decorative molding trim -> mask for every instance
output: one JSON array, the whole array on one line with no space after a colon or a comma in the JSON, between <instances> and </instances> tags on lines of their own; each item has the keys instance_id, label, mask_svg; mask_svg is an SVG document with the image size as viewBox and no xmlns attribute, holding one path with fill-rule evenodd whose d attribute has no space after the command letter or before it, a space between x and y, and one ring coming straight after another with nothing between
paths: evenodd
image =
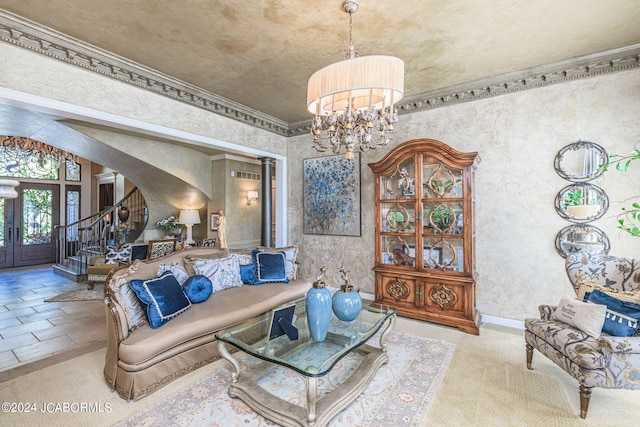
<instances>
[{"instance_id":1,"label":"decorative molding trim","mask_svg":"<svg viewBox=\"0 0 640 427\"><path fill-rule=\"evenodd\" d=\"M287 137L301 135L310 132L311 119L297 122L288 123L157 71L11 13L0 9L0 41L14 45L153 92L209 111L234 120ZM405 97L398 106L399 114L406 114L515 92L614 72L640 68L640 43L629 46L530 68L458 85Z\"/></svg>"},{"instance_id":2,"label":"decorative molding trim","mask_svg":"<svg viewBox=\"0 0 640 427\"><path fill-rule=\"evenodd\" d=\"M406 114L450 105L463 102L467 102L539 87L620 71L624 71L640 67L640 43L625 47L601 52L499 75L462 84L406 97L402 101L398 106L399 114Z\"/></svg>"},{"instance_id":3,"label":"decorative molding trim","mask_svg":"<svg viewBox=\"0 0 640 427\"><path fill-rule=\"evenodd\" d=\"M45 27L27 19L0 9L0 41L8 43L85 69L198 107L229 118L285 136L289 136L288 123L177 79L64 34L55 30Z\"/></svg>"}]
</instances>

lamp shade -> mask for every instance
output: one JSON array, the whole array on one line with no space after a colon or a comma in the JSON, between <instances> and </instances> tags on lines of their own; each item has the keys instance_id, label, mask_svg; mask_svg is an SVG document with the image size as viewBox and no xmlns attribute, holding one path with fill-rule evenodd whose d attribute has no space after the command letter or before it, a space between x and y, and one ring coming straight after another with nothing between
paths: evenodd
<instances>
[{"instance_id":1,"label":"lamp shade","mask_svg":"<svg viewBox=\"0 0 640 427\"><path fill-rule=\"evenodd\" d=\"M378 55L360 57L349 59L329 65L313 74L308 81L307 96L308 109L312 114L327 115L335 111L345 112L349 108L359 109L366 108L382 109L400 101L403 97L404 85L404 61L390 56Z\"/></svg>"},{"instance_id":2,"label":"lamp shade","mask_svg":"<svg viewBox=\"0 0 640 427\"><path fill-rule=\"evenodd\" d=\"M188 225L199 224L200 222L199 212L196 210L188 209L190 210L182 210L180 211L178 223Z\"/></svg>"}]
</instances>

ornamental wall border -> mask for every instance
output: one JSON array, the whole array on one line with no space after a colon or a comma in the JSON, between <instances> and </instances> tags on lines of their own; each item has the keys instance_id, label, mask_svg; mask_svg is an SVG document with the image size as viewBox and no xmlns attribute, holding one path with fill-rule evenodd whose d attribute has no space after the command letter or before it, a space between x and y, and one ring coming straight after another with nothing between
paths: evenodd
<instances>
[{"instance_id":1,"label":"ornamental wall border","mask_svg":"<svg viewBox=\"0 0 640 427\"><path fill-rule=\"evenodd\" d=\"M14 45L153 92L268 131L287 137L310 133L310 120L289 123L172 77L59 32L22 17L0 9L0 41ZM530 68L458 85L405 97L397 107L401 115L472 101L613 72L624 71L640 67L640 43L624 47Z\"/></svg>"}]
</instances>

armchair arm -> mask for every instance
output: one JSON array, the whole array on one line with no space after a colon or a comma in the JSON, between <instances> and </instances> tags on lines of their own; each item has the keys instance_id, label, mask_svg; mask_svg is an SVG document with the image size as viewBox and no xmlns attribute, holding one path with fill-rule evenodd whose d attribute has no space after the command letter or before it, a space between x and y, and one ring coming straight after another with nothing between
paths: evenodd
<instances>
[{"instance_id":1,"label":"armchair arm","mask_svg":"<svg viewBox=\"0 0 640 427\"><path fill-rule=\"evenodd\" d=\"M539 309L540 317L543 320L556 320L553 318L553 314L557 307L558 306L543 305L541 305L537 308Z\"/></svg>"},{"instance_id":2,"label":"armchair arm","mask_svg":"<svg viewBox=\"0 0 640 427\"><path fill-rule=\"evenodd\" d=\"M640 354L640 337L636 336L630 337L622 337L605 335L601 335L598 339L598 348L605 353L619 353Z\"/></svg>"}]
</instances>

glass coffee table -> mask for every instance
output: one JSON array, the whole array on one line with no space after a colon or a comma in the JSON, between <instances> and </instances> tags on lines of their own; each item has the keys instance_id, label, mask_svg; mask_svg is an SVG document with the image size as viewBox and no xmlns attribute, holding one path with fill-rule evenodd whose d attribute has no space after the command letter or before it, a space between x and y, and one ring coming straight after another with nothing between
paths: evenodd
<instances>
[{"instance_id":1,"label":"glass coffee table","mask_svg":"<svg viewBox=\"0 0 640 427\"><path fill-rule=\"evenodd\" d=\"M313 342L307 324L304 299L299 299L219 332L216 337L219 342L220 354L233 365L232 382L227 393L232 397L241 399L257 413L283 426L323 426L360 395L373 378L379 367L388 361L384 340L395 324L397 310L384 306L363 302L363 309L357 318L350 322L339 321L333 314L326 339L322 342ZM305 379L307 399L305 408L279 398L258 385L258 381L279 365L299 374ZM363 357L360 364L342 385L322 396L318 397L318 379L328 374L342 358L352 352L359 352ZM298 330L298 340L292 340L286 334L272 337L274 313L287 306L294 314L293 323ZM248 354L264 361L247 375L240 378L240 365L227 349L227 343ZM379 338L379 348L365 343L386 324Z\"/></svg>"}]
</instances>

